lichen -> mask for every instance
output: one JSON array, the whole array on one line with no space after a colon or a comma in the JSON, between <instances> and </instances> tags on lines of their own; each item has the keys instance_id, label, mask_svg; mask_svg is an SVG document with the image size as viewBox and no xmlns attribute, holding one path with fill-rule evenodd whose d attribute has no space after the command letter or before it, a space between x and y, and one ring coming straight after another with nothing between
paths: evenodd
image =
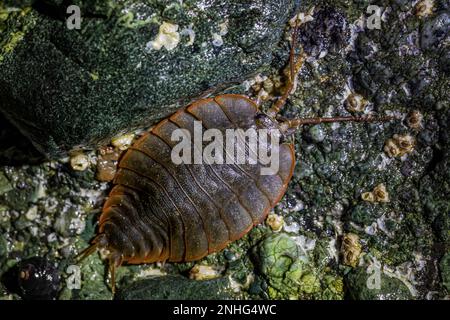
<instances>
[{"instance_id":1,"label":"lichen","mask_svg":"<svg viewBox=\"0 0 450 320\"><path fill-rule=\"evenodd\" d=\"M320 247L316 250L308 247L297 242L292 238L282 233L269 235L257 246L256 253L257 264L260 272L269 285L268 292L269 297L273 299L282 298L286 299L315 298L328 298L337 299L341 298L343 293L341 284L339 286L339 278L332 274L327 269L320 266L314 258L319 255Z\"/></svg>"},{"instance_id":2,"label":"lichen","mask_svg":"<svg viewBox=\"0 0 450 320\"><path fill-rule=\"evenodd\" d=\"M14 51L14 50L24 38L28 31L28 30L32 28L36 22L36 20L30 17L33 13L30 7L26 7L19 10L10 10L2 5L0 7L0 63L10 54ZM17 31L7 32L3 31L7 28L4 25L7 19L17 19L17 21L20 21L20 28L17 29Z\"/></svg>"}]
</instances>

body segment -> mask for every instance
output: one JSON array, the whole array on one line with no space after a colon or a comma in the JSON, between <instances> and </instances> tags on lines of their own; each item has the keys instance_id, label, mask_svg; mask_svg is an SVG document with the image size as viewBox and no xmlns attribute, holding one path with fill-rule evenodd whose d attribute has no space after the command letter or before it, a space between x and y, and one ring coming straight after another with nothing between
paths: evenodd
<instances>
[{"instance_id":1,"label":"body segment","mask_svg":"<svg viewBox=\"0 0 450 320\"><path fill-rule=\"evenodd\" d=\"M280 149L280 170L274 175L260 175L261 163L255 164L174 164L171 158L171 151L177 142L171 140L172 132L177 129L185 129L194 136L194 121L200 121L205 129L215 128L223 132L227 129L248 129L256 126L257 106L250 100L243 96L233 95L223 95L214 98L201 100L179 111L159 124L133 144L119 162L119 169L114 180L115 185L104 207L100 222L100 233L106 236L110 250L122 252L124 262L135 263L162 261L193 261L220 250L244 235L254 226L262 222L283 195L291 178L295 164L293 144L281 144Z\"/></svg>"}]
</instances>

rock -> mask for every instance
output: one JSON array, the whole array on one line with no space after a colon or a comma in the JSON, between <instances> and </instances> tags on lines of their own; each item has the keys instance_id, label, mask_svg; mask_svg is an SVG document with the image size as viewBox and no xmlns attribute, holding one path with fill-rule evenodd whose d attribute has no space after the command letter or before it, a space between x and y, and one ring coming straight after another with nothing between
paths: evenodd
<instances>
[{"instance_id":1,"label":"rock","mask_svg":"<svg viewBox=\"0 0 450 320\"><path fill-rule=\"evenodd\" d=\"M380 288L372 288L367 284L372 280L368 278L374 275L370 273L367 273L365 268L358 268L348 274L346 278L346 283L349 295L352 299L359 300L405 300L412 299L411 293L404 283L398 279L390 277L382 272L380 274Z\"/></svg>"},{"instance_id":2,"label":"rock","mask_svg":"<svg viewBox=\"0 0 450 320\"><path fill-rule=\"evenodd\" d=\"M386 214L387 210L384 206L380 205L377 206L364 201L358 204L353 207L350 213L349 220L354 223L361 226L369 226L384 214Z\"/></svg>"},{"instance_id":3,"label":"rock","mask_svg":"<svg viewBox=\"0 0 450 320\"><path fill-rule=\"evenodd\" d=\"M160 276L137 281L118 292L115 298L119 300L160 300L164 299L171 300L198 300L221 299L231 299L232 297L229 286L229 282L228 278L224 277L212 280L201 281L195 280L191 280L181 276Z\"/></svg>"},{"instance_id":4,"label":"rock","mask_svg":"<svg viewBox=\"0 0 450 320\"><path fill-rule=\"evenodd\" d=\"M326 135L326 133L322 125L313 125L308 131L308 136L314 143L318 143L323 141L325 139Z\"/></svg>"},{"instance_id":5,"label":"rock","mask_svg":"<svg viewBox=\"0 0 450 320\"><path fill-rule=\"evenodd\" d=\"M305 51L309 55L318 57L326 55L327 51L336 52L348 41L350 34L345 16L340 12L334 8L330 7L324 7L314 12L313 19L310 23L306 23L302 28L302 31L300 35L300 40Z\"/></svg>"},{"instance_id":6,"label":"rock","mask_svg":"<svg viewBox=\"0 0 450 320\"><path fill-rule=\"evenodd\" d=\"M3 265L3 260L6 259L7 253L7 243L3 235L0 234L0 260L2 263Z\"/></svg>"},{"instance_id":7,"label":"rock","mask_svg":"<svg viewBox=\"0 0 450 320\"><path fill-rule=\"evenodd\" d=\"M450 292L450 252L447 252L441 260L440 263L440 269L442 280L443 285L444 285L448 292Z\"/></svg>"},{"instance_id":8,"label":"rock","mask_svg":"<svg viewBox=\"0 0 450 320\"><path fill-rule=\"evenodd\" d=\"M24 300L50 300L55 299L60 288L60 275L55 263L41 257L34 257L22 261L17 265L8 271L2 278L5 285L9 291L19 294Z\"/></svg>"},{"instance_id":9,"label":"rock","mask_svg":"<svg viewBox=\"0 0 450 320\"><path fill-rule=\"evenodd\" d=\"M450 191L450 186L449 182L450 176L450 155L448 152L442 155L443 160L433 165L435 165L434 169L421 179L420 186L420 195L424 211L424 215L433 228L435 235L439 240L448 245L450 244L450 235L448 231L450 227L450 202L448 195Z\"/></svg>"},{"instance_id":10,"label":"rock","mask_svg":"<svg viewBox=\"0 0 450 320\"><path fill-rule=\"evenodd\" d=\"M0 111L0 165L16 165L27 164L35 164L42 161L44 157L36 149L28 139L16 128L8 121L5 118Z\"/></svg>"},{"instance_id":11,"label":"rock","mask_svg":"<svg viewBox=\"0 0 450 320\"><path fill-rule=\"evenodd\" d=\"M442 12L442 13L433 18L426 22L422 30L421 35L421 48L425 50L435 50L439 48L444 44L444 40L449 37L450 29L450 15L446 12Z\"/></svg>"},{"instance_id":12,"label":"rock","mask_svg":"<svg viewBox=\"0 0 450 320\"><path fill-rule=\"evenodd\" d=\"M1 173L0 171L0 195L1 195L10 191L13 190L13 187L7 178L2 171Z\"/></svg>"},{"instance_id":13,"label":"rock","mask_svg":"<svg viewBox=\"0 0 450 320\"><path fill-rule=\"evenodd\" d=\"M75 1L80 6L82 17L81 30L69 30L66 26L66 8L59 0L35 1L33 6L6 13L5 29L0 38L0 111L31 140L38 149L50 157L58 156L77 147L91 147L103 143L117 133L152 124L208 91L213 92L222 90L231 84L241 82L268 66L288 20L293 13L293 1L277 1L200 1L161 3L155 0L100 1L96 0ZM151 46L164 22L179 26L173 30L180 42L173 48ZM192 32L187 30L195 31L195 40L191 41ZM223 43L217 43L219 35Z\"/></svg>"}]
</instances>

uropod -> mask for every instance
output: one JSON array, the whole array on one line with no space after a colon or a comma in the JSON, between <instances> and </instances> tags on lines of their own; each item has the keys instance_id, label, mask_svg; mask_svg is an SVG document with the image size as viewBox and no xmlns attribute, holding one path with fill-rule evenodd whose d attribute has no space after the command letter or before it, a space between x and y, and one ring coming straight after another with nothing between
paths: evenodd
<instances>
[{"instance_id":1,"label":"uropod","mask_svg":"<svg viewBox=\"0 0 450 320\"><path fill-rule=\"evenodd\" d=\"M81 259L100 249L107 249L113 293L115 289L115 270L123 264L137 264L159 262L185 262L198 260L209 254L220 251L230 243L242 237L254 227L264 221L271 209L281 200L293 175L295 164L294 144L285 139L277 147L278 169L270 174L261 174L264 163L257 152L255 163L228 162L222 163L174 163L172 153L178 142L172 139L174 132L180 130L193 139L197 122L206 130L213 129L223 132L232 129L246 131L251 128L265 132L265 141L274 139L275 132L283 138L289 136L301 125L349 121L363 122L386 121L391 117L356 117L352 116L327 118L283 119L278 115L294 87L294 81L304 59L303 54L295 55L298 22L293 31L289 62L290 73L285 92L267 112L262 112L256 103L243 95L226 94L199 100L183 108L160 122L136 141L120 159L111 191L100 216L98 232L91 245L80 254ZM234 142L239 143L247 156L252 152L247 139ZM260 141L264 135L258 135L258 146L271 148L270 144ZM263 150L268 154L274 150ZM194 150L196 142L191 141Z\"/></svg>"}]
</instances>

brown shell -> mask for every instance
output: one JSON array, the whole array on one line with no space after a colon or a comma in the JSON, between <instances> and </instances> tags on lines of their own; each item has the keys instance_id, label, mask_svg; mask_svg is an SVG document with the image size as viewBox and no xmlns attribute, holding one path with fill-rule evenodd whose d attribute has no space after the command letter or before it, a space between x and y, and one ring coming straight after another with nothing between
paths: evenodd
<instances>
[{"instance_id":1,"label":"brown shell","mask_svg":"<svg viewBox=\"0 0 450 320\"><path fill-rule=\"evenodd\" d=\"M280 168L277 175L259 175L260 163L255 165L205 164L176 165L170 160L171 149L177 143L170 140L173 129L183 128L189 130L192 137L194 120L201 120L205 129L212 128L223 130L230 128L241 128L245 130L255 125L255 119L258 109L254 102L241 95L222 95L214 98L200 100L180 110L160 123L134 143L119 162L119 169L114 180L115 185L104 207L100 220L100 232L106 236L109 249L122 255L124 262L136 264L163 261L181 262L197 260L211 253L221 250L231 242L241 238L254 226L262 222L270 211L282 197L292 176L295 164L294 148L292 144L280 144Z\"/></svg>"}]
</instances>

